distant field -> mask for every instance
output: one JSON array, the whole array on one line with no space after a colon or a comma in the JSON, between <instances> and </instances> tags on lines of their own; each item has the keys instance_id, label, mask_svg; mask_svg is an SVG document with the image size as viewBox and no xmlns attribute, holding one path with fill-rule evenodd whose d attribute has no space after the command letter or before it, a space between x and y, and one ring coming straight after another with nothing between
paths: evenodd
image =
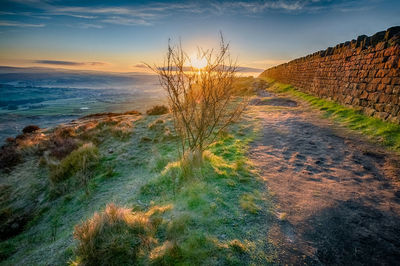
<instances>
[{"instance_id":1,"label":"distant field","mask_svg":"<svg viewBox=\"0 0 400 266\"><path fill-rule=\"evenodd\" d=\"M48 80L35 79L34 86L27 85L27 81L4 79L4 74L0 80L0 142L3 142L7 137L19 134L23 127L29 124L35 124L41 127L50 127L70 121L84 115L101 112L122 112L135 109L135 110L144 111L154 104L158 103L164 99L163 92L159 86L157 78L154 76L129 77L122 81L120 80L109 79L98 84L98 86L89 86L82 79L79 84L73 78L66 79L60 82L59 76L54 83ZM72 83L71 87L68 87L68 82ZM56 83L59 86L50 86ZM92 81L93 77L89 80Z\"/></svg>"}]
</instances>

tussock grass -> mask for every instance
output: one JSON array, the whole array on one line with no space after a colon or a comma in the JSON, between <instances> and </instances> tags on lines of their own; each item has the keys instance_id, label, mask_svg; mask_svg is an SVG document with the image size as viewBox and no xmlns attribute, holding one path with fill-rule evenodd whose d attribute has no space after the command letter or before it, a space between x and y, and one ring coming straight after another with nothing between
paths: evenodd
<instances>
[{"instance_id":1,"label":"tussock grass","mask_svg":"<svg viewBox=\"0 0 400 266\"><path fill-rule=\"evenodd\" d=\"M289 93L289 94L304 100L311 104L314 107L322 111L324 115L324 117L332 119L349 128L367 136L373 140L383 144L385 146L390 149L400 152L400 125L380 120L380 119L367 116L360 111L350 107L346 107L336 102L319 98L297 90L292 85L278 83L274 83L272 90L279 93Z\"/></svg>"},{"instance_id":2,"label":"tussock grass","mask_svg":"<svg viewBox=\"0 0 400 266\"><path fill-rule=\"evenodd\" d=\"M160 210L164 211L168 208L154 208L146 212L136 212L131 209L118 206L114 204L108 204L103 212L94 214L93 217L76 226L74 230L74 238L78 240L78 244L75 253L77 257L71 265L134 265L144 263L150 250L156 243L154 235L160 222L158 214Z\"/></svg>"},{"instance_id":3,"label":"tussock grass","mask_svg":"<svg viewBox=\"0 0 400 266\"><path fill-rule=\"evenodd\" d=\"M73 151L66 157L57 164L53 166L49 177L52 183L58 183L66 180L74 176L79 178L80 183L86 184L90 174L91 170L93 170L99 159L99 153L98 149L93 143L88 143L83 145L77 149Z\"/></svg>"}]
</instances>

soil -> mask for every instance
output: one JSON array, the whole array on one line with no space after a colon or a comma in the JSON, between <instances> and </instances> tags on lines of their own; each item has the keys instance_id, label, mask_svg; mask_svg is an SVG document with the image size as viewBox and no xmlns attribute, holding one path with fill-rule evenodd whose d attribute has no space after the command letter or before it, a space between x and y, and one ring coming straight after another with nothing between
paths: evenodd
<instances>
[{"instance_id":1,"label":"soil","mask_svg":"<svg viewBox=\"0 0 400 266\"><path fill-rule=\"evenodd\" d=\"M305 103L297 101L296 105L286 103L272 94L269 102L280 103L280 108L258 106L258 115L262 122L262 138L253 143L249 155L266 184L267 189L274 199L276 207L276 217L267 237L276 247L278 252L278 264L301 265L400 265L400 161L399 156L367 141L364 137L339 126L327 119L323 119L318 111L312 109Z\"/></svg>"}]
</instances>

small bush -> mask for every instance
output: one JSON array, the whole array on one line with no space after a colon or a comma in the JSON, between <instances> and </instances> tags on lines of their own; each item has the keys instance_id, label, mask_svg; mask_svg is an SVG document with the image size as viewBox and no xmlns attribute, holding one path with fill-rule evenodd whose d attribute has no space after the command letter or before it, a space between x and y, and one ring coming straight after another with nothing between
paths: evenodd
<instances>
[{"instance_id":1,"label":"small bush","mask_svg":"<svg viewBox=\"0 0 400 266\"><path fill-rule=\"evenodd\" d=\"M36 131L40 129L37 125L29 125L25 127L24 127L22 131L25 134L31 133Z\"/></svg>"},{"instance_id":2,"label":"small bush","mask_svg":"<svg viewBox=\"0 0 400 266\"><path fill-rule=\"evenodd\" d=\"M60 160L64 158L68 155L79 146L76 140L70 137L63 138L61 137L55 137L50 140L50 145L49 151L50 149L50 155Z\"/></svg>"},{"instance_id":3,"label":"small bush","mask_svg":"<svg viewBox=\"0 0 400 266\"><path fill-rule=\"evenodd\" d=\"M75 175L79 174L81 183L85 184L89 176L92 169L97 163L99 159L99 152L97 147L91 143L88 143L73 151L58 164L59 165L54 166L51 172L50 178L53 183L57 183L65 180Z\"/></svg>"},{"instance_id":4,"label":"small bush","mask_svg":"<svg viewBox=\"0 0 400 266\"><path fill-rule=\"evenodd\" d=\"M146 111L147 115L160 115L165 114L169 112L169 108L167 106L163 105L156 105L154 106L150 109Z\"/></svg>"},{"instance_id":5,"label":"small bush","mask_svg":"<svg viewBox=\"0 0 400 266\"><path fill-rule=\"evenodd\" d=\"M140 212L134 212L130 209L117 206L113 204L108 204L104 212L100 213L95 213L94 216L81 224L76 226L74 232L74 238L79 241L76 251L77 258L74 264L77 265L136 265L144 262L148 253L155 242L153 237L156 229L152 219L155 212L150 211L146 213Z\"/></svg>"}]
</instances>

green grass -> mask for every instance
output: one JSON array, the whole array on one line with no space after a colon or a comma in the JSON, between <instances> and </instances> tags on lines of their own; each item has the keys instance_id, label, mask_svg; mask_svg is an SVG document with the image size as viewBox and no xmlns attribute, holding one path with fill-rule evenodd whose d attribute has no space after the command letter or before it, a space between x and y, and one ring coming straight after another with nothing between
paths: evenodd
<instances>
[{"instance_id":1,"label":"green grass","mask_svg":"<svg viewBox=\"0 0 400 266\"><path fill-rule=\"evenodd\" d=\"M159 245L152 254L153 262L164 264L195 265L236 264L267 264L272 262L274 258L273 248L266 242L266 236L268 229L268 219L271 208L268 204L267 191L263 189L257 176L246 162L246 151L248 143L256 137L253 121L248 121L231 128L230 134L226 134L205 152L203 166L196 169L185 170L186 166L186 161L172 160L161 170L156 164L155 169L159 170L159 174L142 187L139 197L140 201L152 206L156 204L170 204L174 208L164 216L166 231L161 230L158 234ZM159 144L158 149L160 153L166 148ZM239 131L247 133L239 135ZM243 204L246 200L251 203Z\"/></svg>"},{"instance_id":2,"label":"green grass","mask_svg":"<svg viewBox=\"0 0 400 266\"><path fill-rule=\"evenodd\" d=\"M267 237L272 209L269 195L245 156L249 142L258 136L257 122L250 114L240 123L235 124L204 153L204 166L197 168L189 167L188 162L178 160L177 143L176 137L166 137L166 132L171 132L172 122L168 114L160 117L145 116L135 122L126 138L113 137L112 130L104 131L103 140L97 144L98 160L85 187L77 187L55 198L50 198L49 179L49 172L46 167L38 168L39 157L19 166L7 177L13 180L13 190L26 193L21 204L27 202L33 197L40 200L40 207L26 226L23 232L1 243L0 250L1 265L59 265L88 260L79 245L80 241L73 237L74 227L83 224L97 212L102 213L110 202L136 213L145 213L152 217L151 210L168 206L163 212L157 215L157 224L149 236L154 239L139 260L146 264L169 265L173 264L184 265L214 264L235 265L252 264L263 265L272 263L276 257L275 247L267 241ZM132 228L123 224L118 227L105 228L105 235L96 235L96 239L100 239L104 251L116 249L123 253L126 252L125 245L130 245L131 241L118 234ZM33 181L22 188L18 181L22 178ZM149 141L142 142L143 135L148 137ZM162 124L162 127L151 127L155 124ZM106 255L112 259L115 253ZM163 123L155 122L161 118ZM35 176L29 177L33 171Z\"/></svg>"},{"instance_id":3,"label":"green grass","mask_svg":"<svg viewBox=\"0 0 400 266\"><path fill-rule=\"evenodd\" d=\"M325 118L329 118L349 128L367 136L373 140L382 144L389 149L400 152L400 125L380 120L380 119L367 116L360 111L352 108L346 107L336 102L316 97L298 90L291 85L279 83L274 83L271 90L278 93L287 93L306 101L312 106L322 111ZM272 82L272 79L267 81Z\"/></svg>"}]
</instances>

